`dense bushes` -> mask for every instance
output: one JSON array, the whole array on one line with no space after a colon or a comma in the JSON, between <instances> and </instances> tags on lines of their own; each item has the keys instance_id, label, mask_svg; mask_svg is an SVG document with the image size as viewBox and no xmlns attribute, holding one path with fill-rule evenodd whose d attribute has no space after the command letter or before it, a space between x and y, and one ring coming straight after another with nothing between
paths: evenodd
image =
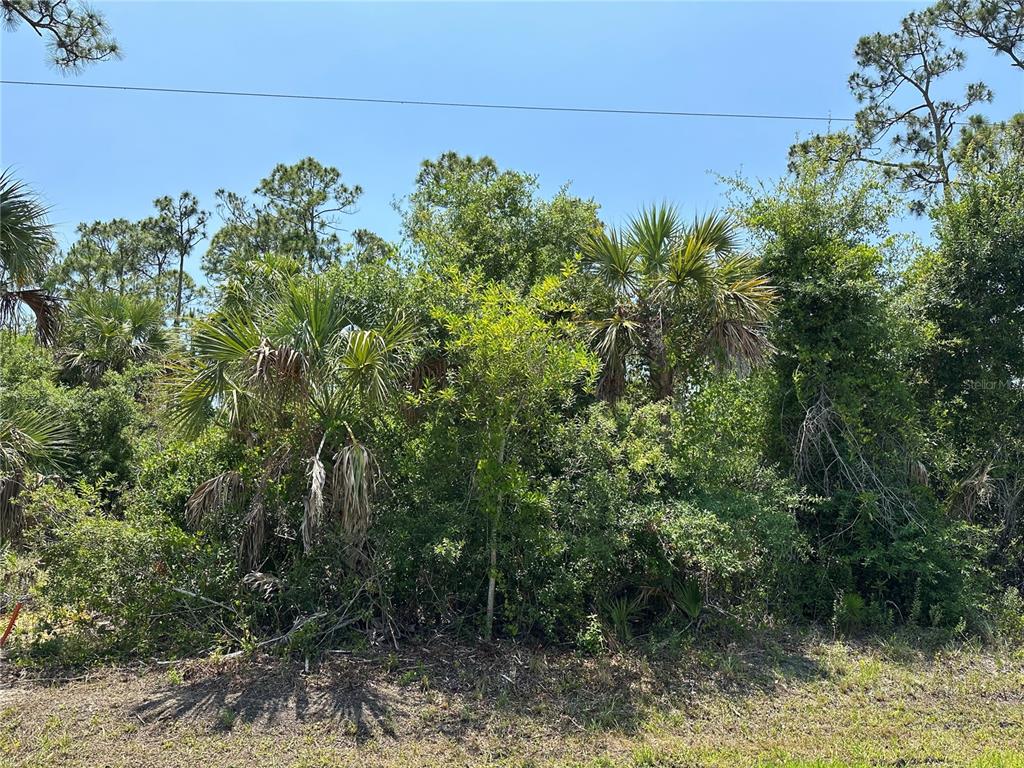
<instances>
[{"instance_id":1,"label":"dense bushes","mask_svg":"<svg viewBox=\"0 0 1024 768\"><path fill-rule=\"evenodd\" d=\"M220 557L216 548L179 528L165 516L130 513L123 517L110 514L97 490L83 482L74 487L41 486L23 494L26 517L32 522L31 550L39 555L34 593L38 605L32 647L43 656L56 655L64 661L78 661L108 655L211 649L227 639L220 629L237 618L238 610L217 602L231 589L233 570L231 562Z\"/></svg>"},{"instance_id":2,"label":"dense bushes","mask_svg":"<svg viewBox=\"0 0 1024 768\"><path fill-rule=\"evenodd\" d=\"M76 656L280 648L308 654L361 637L377 640L437 631L574 644L585 648L780 620L828 622L842 632L910 623L1009 638L1020 632L1020 397L1019 344L1020 165L1012 145L958 182L957 196L937 209L939 248L933 253L890 236L887 223L893 200L881 178L804 154L775 188L736 183L735 213L759 258L745 254L733 220L713 214L686 225L670 207L651 208L624 230L597 230L594 205L566 194L542 201L532 178L451 154L424 166L406 219L411 248L382 244L363 231L354 246L315 238L293 253L250 252L260 241L289 242L268 210L237 254L220 237L209 312L172 338L156 305L93 292L75 297L76 324L48 351L21 333L2 337L0 407L6 438L0 501L5 530L3 590L34 580L33 640L19 647ZM39 440L18 425L17 413L32 413ZM987 285L966 304L954 294Z\"/></svg>"},{"instance_id":3,"label":"dense bushes","mask_svg":"<svg viewBox=\"0 0 1024 768\"><path fill-rule=\"evenodd\" d=\"M894 198L882 177L806 155L795 162L790 176L770 191L735 182L746 221L783 296L772 339L779 349L774 362L775 388L768 430L772 457L821 500L801 521L811 540L812 556L796 595L809 615L826 620L840 604L861 615L856 624L882 624L909 621L946 626L980 619L979 604L986 584L974 567L981 544L975 531L948 516L928 475L937 455L914 399L915 359L927 345L930 330L900 299L899 241L888 235L887 224Z\"/></svg>"}]
</instances>

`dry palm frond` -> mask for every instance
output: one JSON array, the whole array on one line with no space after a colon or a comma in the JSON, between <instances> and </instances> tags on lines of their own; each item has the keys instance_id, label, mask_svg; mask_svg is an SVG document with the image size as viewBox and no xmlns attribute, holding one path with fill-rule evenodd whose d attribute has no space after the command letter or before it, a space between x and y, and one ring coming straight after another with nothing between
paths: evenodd
<instances>
[{"instance_id":1,"label":"dry palm frond","mask_svg":"<svg viewBox=\"0 0 1024 768\"><path fill-rule=\"evenodd\" d=\"M911 458L908 462L908 477L911 483L923 486L928 486L929 482L929 473L926 467L921 461Z\"/></svg>"},{"instance_id":2,"label":"dry palm frond","mask_svg":"<svg viewBox=\"0 0 1024 768\"><path fill-rule=\"evenodd\" d=\"M281 591L284 587L284 582L271 574L253 571L244 576L242 580L244 585L253 591L261 594L264 599L268 599L276 592Z\"/></svg>"},{"instance_id":3,"label":"dry palm frond","mask_svg":"<svg viewBox=\"0 0 1024 768\"><path fill-rule=\"evenodd\" d=\"M334 455L331 479L331 489L332 507L340 516L343 528L353 547L358 550L362 545L371 522L371 504L378 471L374 457L368 448L357 440L350 432L350 442Z\"/></svg>"},{"instance_id":4,"label":"dry palm frond","mask_svg":"<svg viewBox=\"0 0 1024 768\"><path fill-rule=\"evenodd\" d=\"M22 505L18 501L18 497L23 489L23 481L24 475L20 470L0 478L0 547L18 538L23 527L24 517Z\"/></svg>"},{"instance_id":5,"label":"dry palm frond","mask_svg":"<svg viewBox=\"0 0 1024 768\"><path fill-rule=\"evenodd\" d=\"M189 525L195 527L210 516L228 507L239 503L244 492L244 483L240 474L235 471L226 471L200 484L187 501L185 506L186 520Z\"/></svg>"},{"instance_id":6,"label":"dry palm frond","mask_svg":"<svg viewBox=\"0 0 1024 768\"><path fill-rule=\"evenodd\" d=\"M263 471L249 501L244 524L244 532L239 541L239 562L244 571L254 571L262 557L263 548L266 540L266 524L267 520L266 497L268 484L279 480L289 464L291 453L287 448L282 448L273 454L265 461Z\"/></svg>"},{"instance_id":7,"label":"dry palm frond","mask_svg":"<svg viewBox=\"0 0 1024 768\"><path fill-rule=\"evenodd\" d=\"M970 475L958 484L953 494L953 507L965 519L969 521L973 520L979 509L987 508L991 506L995 492L996 485L992 476L995 461L989 460L977 464Z\"/></svg>"},{"instance_id":8,"label":"dry palm frond","mask_svg":"<svg viewBox=\"0 0 1024 768\"><path fill-rule=\"evenodd\" d=\"M312 550L318 538L323 521L324 505L324 491L326 480L326 473L320 456L324 443L322 439L316 454L309 458L309 469L310 487L309 492L304 501L304 514L301 529L304 551L308 553Z\"/></svg>"},{"instance_id":9,"label":"dry palm frond","mask_svg":"<svg viewBox=\"0 0 1024 768\"><path fill-rule=\"evenodd\" d=\"M250 571L256 567L261 558L266 536L266 516L265 495L266 487L265 483L261 483L250 499L248 510L244 521L245 531L239 542L239 560L243 569Z\"/></svg>"},{"instance_id":10,"label":"dry palm frond","mask_svg":"<svg viewBox=\"0 0 1024 768\"><path fill-rule=\"evenodd\" d=\"M274 362L275 352L268 339L263 336L258 347L252 351L252 372L250 379L256 381L264 381L269 378L270 371L275 367Z\"/></svg>"},{"instance_id":11,"label":"dry palm frond","mask_svg":"<svg viewBox=\"0 0 1024 768\"><path fill-rule=\"evenodd\" d=\"M298 350L286 345L273 346L267 337L262 337L258 346L251 352L252 372L249 378L252 382L267 384L284 381L290 383L300 380L307 367L305 358Z\"/></svg>"},{"instance_id":12,"label":"dry palm frond","mask_svg":"<svg viewBox=\"0 0 1024 768\"><path fill-rule=\"evenodd\" d=\"M58 298L40 289L23 289L19 290L9 290L0 292L0 327L12 327L17 324L18 315L22 306L27 307L35 316L36 336L40 343L48 345L56 341L58 335L61 304Z\"/></svg>"},{"instance_id":13,"label":"dry palm frond","mask_svg":"<svg viewBox=\"0 0 1024 768\"><path fill-rule=\"evenodd\" d=\"M434 381L440 385L446 380L448 369L448 363L445 357L439 354L435 354L421 359L411 370L408 377L408 385L410 390L415 393L421 392L428 381Z\"/></svg>"},{"instance_id":14,"label":"dry palm frond","mask_svg":"<svg viewBox=\"0 0 1024 768\"><path fill-rule=\"evenodd\" d=\"M597 380L596 391L597 397L609 403L614 403L624 394L626 385L626 365L624 356L617 356L606 361L600 375Z\"/></svg>"},{"instance_id":15,"label":"dry palm frond","mask_svg":"<svg viewBox=\"0 0 1024 768\"><path fill-rule=\"evenodd\" d=\"M765 363L775 350L767 338L766 329L763 324L727 318L714 323L709 329L704 341L704 353L710 355L720 369L731 367L744 373Z\"/></svg>"}]
</instances>

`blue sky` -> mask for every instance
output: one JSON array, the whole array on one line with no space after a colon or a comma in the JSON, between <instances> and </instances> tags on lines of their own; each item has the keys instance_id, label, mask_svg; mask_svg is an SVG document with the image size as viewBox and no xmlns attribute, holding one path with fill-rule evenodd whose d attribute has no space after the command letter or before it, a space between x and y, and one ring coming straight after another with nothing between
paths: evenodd
<instances>
[{"instance_id":1,"label":"blue sky","mask_svg":"<svg viewBox=\"0 0 1024 768\"><path fill-rule=\"evenodd\" d=\"M272 91L370 97L681 110L850 116L857 108L845 86L859 35L894 29L913 3L603 3L451 4L240 2L212 3L98 2L125 52L123 60L92 65L79 75L63 78L46 64L43 46L30 30L3 31L2 78L166 87ZM575 193L598 200L605 220L617 223L643 203L670 199L685 209L706 210L721 203L721 190L711 172L769 178L783 173L787 148L797 138L821 129L822 123L491 111L34 88L5 84L0 91L1 160L45 195L66 244L78 221L148 215L153 197L190 189L210 208L217 187L247 193L277 162L293 162L309 154L342 170L345 180L366 189L351 225L397 237L399 219L391 204L410 191L420 161L448 150L493 156L501 166L537 173L546 193L569 181ZM987 81L997 92L988 114L997 119L1024 108L1024 78L980 46L969 45L968 77Z\"/></svg>"}]
</instances>

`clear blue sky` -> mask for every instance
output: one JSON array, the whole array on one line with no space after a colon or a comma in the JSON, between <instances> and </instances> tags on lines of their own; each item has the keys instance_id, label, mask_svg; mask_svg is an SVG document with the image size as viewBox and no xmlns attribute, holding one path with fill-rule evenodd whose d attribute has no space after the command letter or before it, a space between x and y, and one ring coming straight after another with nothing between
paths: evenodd
<instances>
[{"instance_id":1,"label":"clear blue sky","mask_svg":"<svg viewBox=\"0 0 1024 768\"><path fill-rule=\"evenodd\" d=\"M893 30L912 5L900 3L568 3L496 4L99 2L125 52L123 60L92 65L69 82L288 92L374 97L706 111L852 115L856 107L845 86L859 35ZM153 197L190 189L210 208L218 187L247 193L277 162L293 162L309 154L342 170L345 180L366 190L352 223L394 238L399 226L391 201L409 193L420 162L447 150L493 156L501 166L537 173L546 193L569 181L577 194L598 200L605 220L617 222L646 202L668 199L687 209L705 210L722 202L713 172L769 178L783 173L787 148L797 137L822 129L822 124L773 121L475 111L454 109L48 89L6 85L2 87L2 160L45 195L66 244L78 221L148 215ZM1018 71L978 46L969 45L968 76L987 81L998 94L988 113L998 119L1024 108L1024 81ZM4 79L61 80L46 63L44 48L31 30L2 31L2 74Z\"/></svg>"}]
</instances>

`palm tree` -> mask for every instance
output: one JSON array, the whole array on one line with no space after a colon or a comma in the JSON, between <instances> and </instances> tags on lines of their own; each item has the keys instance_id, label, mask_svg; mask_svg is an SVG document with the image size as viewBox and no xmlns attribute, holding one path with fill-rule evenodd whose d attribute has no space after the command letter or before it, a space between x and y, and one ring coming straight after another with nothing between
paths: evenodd
<instances>
[{"instance_id":1,"label":"palm tree","mask_svg":"<svg viewBox=\"0 0 1024 768\"><path fill-rule=\"evenodd\" d=\"M0 399L0 546L12 540L21 531L22 509L17 497L29 485L29 478L42 472L59 470L70 444L69 434L65 426L49 414L23 410L13 411L4 401Z\"/></svg>"},{"instance_id":2,"label":"palm tree","mask_svg":"<svg viewBox=\"0 0 1024 768\"><path fill-rule=\"evenodd\" d=\"M0 174L0 326L15 327L22 305L35 314L37 336L43 343L51 343L56 337L59 306L58 300L41 289L30 287L41 280L46 270L48 258L55 244L52 227L47 220L48 208L41 203L26 185L13 177L9 169Z\"/></svg>"},{"instance_id":3,"label":"palm tree","mask_svg":"<svg viewBox=\"0 0 1024 768\"><path fill-rule=\"evenodd\" d=\"M87 379L96 379L107 370L121 371L131 363L140 363L155 359L168 350L170 343L170 334L164 324L163 300L156 298L148 298L111 292L83 293L73 299L68 309L68 322L61 356L65 369L80 371Z\"/></svg>"},{"instance_id":4,"label":"palm tree","mask_svg":"<svg viewBox=\"0 0 1024 768\"><path fill-rule=\"evenodd\" d=\"M192 329L193 363L179 372L172 411L177 424L187 432L196 433L212 420L229 428L238 438L264 446L264 464L257 478L244 478L237 472L227 472L200 485L189 501L186 512L193 520L227 506L246 507L246 535L240 543L240 559L250 569L259 562L266 528L266 487L290 469L302 465L308 480L301 531L306 552L315 546L328 510L339 518L348 537L350 560L356 565L370 520L371 501L378 470L372 452L356 435L403 385L415 334L412 324L400 317L378 330L359 329L346 315L338 288L320 275L307 279L283 277L278 290L247 310L233 309L196 323Z\"/></svg>"},{"instance_id":5,"label":"palm tree","mask_svg":"<svg viewBox=\"0 0 1024 768\"><path fill-rule=\"evenodd\" d=\"M622 395L628 372L638 366L646 370L655 400L671 397L678 375L690 375L703 358L720 366L747 368L761 364L772 349L766 335L766 323L772 314L777 295L768 278L760 272L758 259L739 250L735 223L722 214L712 213L684 225L674 207L664 205L648 208L632 219L626 231L604 230L590 234L581 245L584 268L596 279L602 309L588 321L603 368L598 384L598 394L611 401Z\"/></svg>"}]
</instances>

